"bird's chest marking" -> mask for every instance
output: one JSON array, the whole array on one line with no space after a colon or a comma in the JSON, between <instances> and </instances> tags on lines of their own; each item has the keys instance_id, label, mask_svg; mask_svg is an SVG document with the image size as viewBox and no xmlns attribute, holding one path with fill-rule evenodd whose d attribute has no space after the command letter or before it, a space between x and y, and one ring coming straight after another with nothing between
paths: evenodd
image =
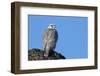
<instances>
[{"instance_id":1,"label":"bird's chest marking","mask_svg":"<svg viewBox=\"0 0 100 76\"><path fill-rule=\"evenodd\" d=\"M48 37L46 38L50 39L53 39L55 36L55 30L49 30Z\"/></svg>"}]
</instances>

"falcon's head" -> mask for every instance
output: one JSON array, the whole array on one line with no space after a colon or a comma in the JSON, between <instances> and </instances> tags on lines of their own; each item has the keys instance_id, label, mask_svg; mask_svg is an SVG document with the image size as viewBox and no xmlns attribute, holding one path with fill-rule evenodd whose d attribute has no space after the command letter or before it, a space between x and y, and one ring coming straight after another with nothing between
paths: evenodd
<instances>
[{"instance_id":1,"label":"falcon's head","mask_svg":"<svg viewBox=\"0 0 100 76\"><path fill-rule=\"evenodd\" d=\"M48 29L56 29L56 25L52 24L49 24Z\"/></svg>"}]
</instances>

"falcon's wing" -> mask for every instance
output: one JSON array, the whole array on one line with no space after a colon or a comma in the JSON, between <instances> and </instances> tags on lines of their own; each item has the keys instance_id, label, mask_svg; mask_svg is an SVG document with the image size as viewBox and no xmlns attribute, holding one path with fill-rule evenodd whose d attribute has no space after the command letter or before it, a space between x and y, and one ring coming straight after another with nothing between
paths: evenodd
<instances>
[{"instance_id":1,"label":"falcon's wing","mask_svg":"<svg viewBox=\"0 0 100 76\"><path fill-rule=\"evenodd\" d=\"M58 38L58 33L56 29L55 31L55 42L57 42Z\"/></svg>"}]
</instances>

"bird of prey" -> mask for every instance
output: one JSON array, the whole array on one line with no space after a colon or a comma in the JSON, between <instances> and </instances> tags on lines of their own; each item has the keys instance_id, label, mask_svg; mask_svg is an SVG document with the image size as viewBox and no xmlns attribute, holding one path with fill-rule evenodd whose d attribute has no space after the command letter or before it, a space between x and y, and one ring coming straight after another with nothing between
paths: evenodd
<instances>
[{"instance_id":1,"label":"bird of prey","mask_svg":"<svg viewBox=\"0 0 100 76\"><path fill-rule=\"evenodd\" d=\"M44 57L48 57L50 52L51 51L55 49L58 38L58 33L56 29L56 26L53 24L49 24L48 29L44 32L43 39L43 48L45 52L44 53Z\"/></svg>"}]
</instances>

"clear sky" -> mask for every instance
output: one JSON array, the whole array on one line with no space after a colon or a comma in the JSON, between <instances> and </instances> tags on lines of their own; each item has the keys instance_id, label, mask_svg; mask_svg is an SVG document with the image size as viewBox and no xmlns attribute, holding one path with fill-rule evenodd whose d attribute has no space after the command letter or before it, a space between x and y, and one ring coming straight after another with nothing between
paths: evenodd
<instances>
[{"instance_id":1,"label":"clear sky","mask_svg":"<svg viewBox=\"0 0 100 76\"><path fill-rule=\"evenodd\" d=\"M51 24L55 24L56 26L57 32L58 30L58 36L59 34L58 38L57 47L56 45L55 52L56 50L59 54L60 53L66 57L66 59L72 59L83 58L87 58L88 56L88 19L87 17L83 17L67 16L51 16L35 15L28 15L28 47L29 49L36 48L42 49L42 39L44 30L47 29L48 25Z\"/></svg>"}]
</instances>

